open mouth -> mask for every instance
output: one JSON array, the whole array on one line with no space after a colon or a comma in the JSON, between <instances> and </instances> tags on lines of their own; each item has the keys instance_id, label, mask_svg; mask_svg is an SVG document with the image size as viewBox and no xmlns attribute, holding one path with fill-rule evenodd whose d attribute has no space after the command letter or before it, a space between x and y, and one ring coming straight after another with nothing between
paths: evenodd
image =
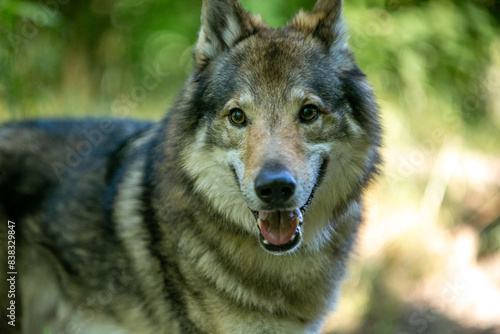
<instances>
[{"instance_id":1,"label":"open mouth","mask_svg":"<svg viewBox=\"0 0 500 334\"><path fill-rule=\"evenodd\" d=\"M303 215L301 209L296 209L292 210L276 210L270 211L262 210L257 213L257 223L260 233L259 241L266 250L277 253L284 253L293 250L300 244L302 231Z\"/></svg>"},{"instance_id":2,"label":"open mouth","mask_svg":"<svg viewBox=\"0 0 500 334\"><path fill-rule=\"evenodd\" d=\"M325 159L320 167L317 180L306 203L302 207L298 208L282 210L281 209L273 210L263 210L257 211L251 210L256 219L257 225L260 232L259 241L262 247L268 251L277 255L286 253L291 251L298 247L302 239L302 227L307 208L313 199L315 191L318 187L326 172L328 161Z\"/></svg>"},{"instance_id":3,"label":"open mouth","mask_svg":"<svg viewBox=\"0 0 500 334\"><path fill-rule=\"evenodd\" d=\"M305 205L299 208L288 210L263 210L257 211L251 210L256 219L258 228L260 232L259 241L263 248L270 252L278 254L282 254L293 250L300 244L302 237L303 216L314 195L314 191L315 187Z\"/></svg>"}]
</instances>

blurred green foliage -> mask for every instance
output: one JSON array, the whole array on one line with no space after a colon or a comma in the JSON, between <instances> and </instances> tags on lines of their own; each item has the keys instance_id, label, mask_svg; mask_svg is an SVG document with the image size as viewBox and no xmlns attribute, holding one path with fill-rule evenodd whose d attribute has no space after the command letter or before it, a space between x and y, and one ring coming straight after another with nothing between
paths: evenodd
<instances>
[{"instance_id":1,"label":"blurred green foliage","mask_svg":"<svg viewBox=\"0 0 500 334\"><path fill-rule=\"evenodd\" d=\"M0 5L0 114L3 119L49 116L108 115L158 118L175 97L191 66L191 50L196 40L199 24L201 1L109 0L53 0L27 1L1 0ZM367 71L380 99L404 115L403 126L425 121L426 126L405 126L412 138L423 138L431 125L447 123L450 131L465 131L477 128L493 130L498 128L500 116L491 108L492 90L500 88L498 73L490 73L494 56L499 57L498 19L495 15L500 6L493 1L474 1L359 0L346 2L345 12L352 37L350 43L363 69ZM299 8L311 9L314 1L296 0L291 1L243 0L244 7L253 12L259 12L271 26L284 25ZM152 71L163 73L154 88L147 89L144 83Z\"/></svg>"}]
</instances>

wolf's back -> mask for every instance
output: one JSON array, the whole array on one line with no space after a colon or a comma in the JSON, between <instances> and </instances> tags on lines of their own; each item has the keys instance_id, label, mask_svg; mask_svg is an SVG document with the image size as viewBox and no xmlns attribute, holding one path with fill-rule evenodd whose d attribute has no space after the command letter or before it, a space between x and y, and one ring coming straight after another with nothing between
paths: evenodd
<instances>
[{"instance_id":1,"label":"wolf's back","mask_svg":"<svg viewBox=\"0 0 500 334\"><path fill-rule=\"evenodd\" d=\"M62 121L51 120L8 123L0 128L0 186L2 190L0 198L2 214L11 220L20 219L36 210L55 187L65 186L74 190L87 177L84 175L103 176L112 166L115 151L136 133L146 128L150 124L134 121L112 121L108 119L90 120Z\"/></svg>"}]
</instances>

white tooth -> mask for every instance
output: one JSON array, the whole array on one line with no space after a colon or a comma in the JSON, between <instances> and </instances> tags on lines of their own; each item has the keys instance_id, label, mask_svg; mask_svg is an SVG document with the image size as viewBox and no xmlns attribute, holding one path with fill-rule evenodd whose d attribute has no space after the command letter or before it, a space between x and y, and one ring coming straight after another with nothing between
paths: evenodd
<instances>
[{"instance_id":1,"label":"white tooth","mask_svg":"<svg viewBox=\"0 0 500 334\"><path fill-rule=\"evenodd\" d=\"M261 220L259 219L257 219L257 224L260 230L261 226Z\"/></svg>"},{"instance_id":2,"label":"white tooth","mask_svg":"<svg viewBox=\"0 0 500 334\"><path fill-rule=\"evenodd\" d=\"M291 239L291 241L294 241L296 237L297 234L294 234Z\"/></svg>"},{"instance_id":3,"label":"white tooth","mask_svg":"<svg viewBox=\"0 0 500 334\"><path fill-rule=\"evenodd\" d=\"M298 215L296 219L297 219L299 224L303 222L303 216L301 211L299 209L298 211Z\"/></svg>"},{"instance_id":4,"label":"white tooth","mask_svg":"<svg viewBox=\"0 0 500 334\"><path fill-rule=\"evenodd\" d=\"M269 242L265 239L263 239L263 243L267 245L269 245Z\"/></svg>"}]
</instances>

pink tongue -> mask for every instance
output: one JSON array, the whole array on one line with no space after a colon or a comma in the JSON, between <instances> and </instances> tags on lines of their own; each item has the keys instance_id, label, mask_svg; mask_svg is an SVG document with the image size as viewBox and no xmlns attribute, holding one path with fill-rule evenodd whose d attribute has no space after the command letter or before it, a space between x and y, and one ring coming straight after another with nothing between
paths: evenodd
<instances>
[{"instance_id":1,"label":"pink tongue","mask_svg":"<svg viewBox=\"0 0 500 334\"><path fill-rule=\"evenodd\" d=\"M299 221L302 221L302 215L299 209L295 209L293 210L281 211L277 210L273 211L259 211L259 215L260 227L262 235L269 243L276 245L280 245L288 243L296 233Z\"/></svg>"}]
</instances>

